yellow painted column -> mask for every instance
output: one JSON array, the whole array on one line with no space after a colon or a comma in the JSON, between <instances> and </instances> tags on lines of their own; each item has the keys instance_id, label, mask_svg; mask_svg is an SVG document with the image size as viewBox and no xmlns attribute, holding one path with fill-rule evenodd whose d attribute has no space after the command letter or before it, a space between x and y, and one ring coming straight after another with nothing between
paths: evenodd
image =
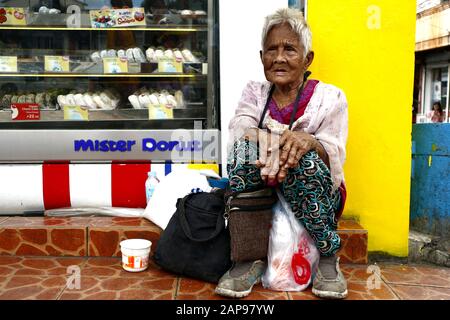
<instances>
[{"instance_id":1,"label":"yellow painted column","mask_svg":"<svg viewBox=\"0 0 450 320\"><path fill-rule=\"evenodd\" d=\"M345 172L348 195L344 217L356 217L369 233L369 241L368 248L370 252L382 252L397 256L408 256L408 246L411 160L412 105L413 89L416 5L415 1L370 0L308 0L307 18L312 30L315 59L312 66L312 77L342 88L346 94L349 106L349 134Z\"/></svg>"}]
</instances>

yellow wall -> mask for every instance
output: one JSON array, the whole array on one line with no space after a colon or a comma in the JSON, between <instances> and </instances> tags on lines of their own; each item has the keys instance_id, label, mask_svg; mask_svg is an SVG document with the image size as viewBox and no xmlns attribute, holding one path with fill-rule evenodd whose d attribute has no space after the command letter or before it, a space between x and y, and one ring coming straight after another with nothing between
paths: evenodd
<instances>
[{"instance_id":1,"label":"yellow wall","mask_svg":"<svg viewBox=\"0 0 450 320\"><path fill-rule=\"evenodd\" d=\"M344 217L358 217L361 225L369 231L369 251L380 251L397 256L407 256L408 251L411 157L411 112L413 88L416 1L368 0L308 0L307 18L313 33L313 48L315 52L315 59L311 69L312 77L335 85L343 89L346 94L349 105L349 135L345 171L348 195Z\"/></svg>"}]
</instances>

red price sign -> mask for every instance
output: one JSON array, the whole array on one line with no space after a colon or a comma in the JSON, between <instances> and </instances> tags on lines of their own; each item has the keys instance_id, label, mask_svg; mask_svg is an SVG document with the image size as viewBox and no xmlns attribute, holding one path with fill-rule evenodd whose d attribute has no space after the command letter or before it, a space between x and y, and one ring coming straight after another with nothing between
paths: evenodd
<instances>
[{"instance_id":1,"label":"red price sign","mask_svg":"<svg viewBox=\"0 0 450 320\"><path fill-rule=\"evenodd\" d=\"M22 103L16 104L18 103L14 104L11 104L12 118L12 120L40 120L40 113L39 106L38 104Z\"/></svg>"}]
</instances>

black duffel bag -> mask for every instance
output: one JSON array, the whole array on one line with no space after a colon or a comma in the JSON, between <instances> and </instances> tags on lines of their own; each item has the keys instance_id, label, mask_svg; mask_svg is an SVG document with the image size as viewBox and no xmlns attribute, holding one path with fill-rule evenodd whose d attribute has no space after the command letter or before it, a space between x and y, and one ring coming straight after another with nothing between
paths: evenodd
<instances>
[{"instance_id":1,"label":"black duffel bag","mask_svg":"<svg viewBox=\"0 0 450 320\"><path fill-rule=\"evenodd\" d=\"M175 212L161 236L153 257L156 263L164 269L178 274L210 282L217 283L221 276L231 267L230 252L230 241L229 230L225 228L223 216L225 208L223 191L209 193L203 192L190 194L182 198L178 199Z\"/></svg>"}]
</instances>

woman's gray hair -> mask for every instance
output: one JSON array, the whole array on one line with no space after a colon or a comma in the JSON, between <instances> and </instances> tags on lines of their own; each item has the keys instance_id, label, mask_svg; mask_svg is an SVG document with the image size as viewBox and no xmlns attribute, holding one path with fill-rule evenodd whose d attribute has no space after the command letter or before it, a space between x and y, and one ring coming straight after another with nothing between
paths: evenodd
<instances>
[{"instance_id":1,"label":"woman's gray hair","mask_svg":"<svg viewBox=\"0 0 450 320\"><path fill-rule=\"evenodd\" d=\"M302 12L298 10L289 8L280 8L275 13L270 15L265 18L265 23L263 28L262 37L262 48L264 48L264 45L269 32L273 27L280 24L287 23L291 26L292 30L299 36L299 42L303 45L304 51L304 58L311 51L312 47L312 34L308 24L307 24Z\"/></svg>"}]
</instances>

